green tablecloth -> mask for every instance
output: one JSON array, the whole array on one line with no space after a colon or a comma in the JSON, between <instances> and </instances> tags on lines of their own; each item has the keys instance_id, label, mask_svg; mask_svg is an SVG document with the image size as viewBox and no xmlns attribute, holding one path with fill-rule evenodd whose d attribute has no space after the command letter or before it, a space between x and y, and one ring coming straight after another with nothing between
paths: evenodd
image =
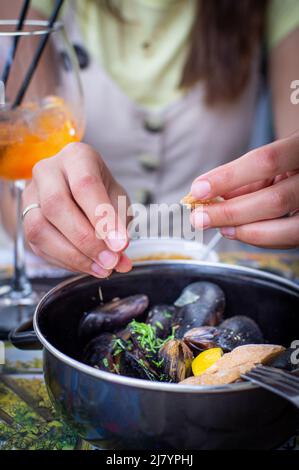
<instances>
[{"instance_id":1,"label":"green tablecloth","mask_svg":"<svg viewBox=\"0 0 299 470\"><path fill-rule=\"evenodd\" d=\"M47 450L58 449L91 449L89 445L85 443L66 425L62 421L52 408L49 399L43 379L42 368L42 354L38 351L20 352L6 342L6 357L5 366L0 366L0 450L9 449L43 449ZM299 281L299 257L292 255L281 255L249 253L242 253L226 254L221 257L221 261L265 268L275 271L282 272L289 277ZM287 449L299 449L299 438L294 437L283 447Z\"/></svg>"}]
</instances>

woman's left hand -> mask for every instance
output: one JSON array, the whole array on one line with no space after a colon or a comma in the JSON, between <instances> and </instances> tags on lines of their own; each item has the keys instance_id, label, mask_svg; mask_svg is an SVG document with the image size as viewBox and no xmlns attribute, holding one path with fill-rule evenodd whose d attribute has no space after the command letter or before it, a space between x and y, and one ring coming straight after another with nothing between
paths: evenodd
<instances>
[{"instance_id":1,"label":"woman's left hand","mask_svg":"<svg viewBox=\"0 0 299 470\"><path fill-rule=\"evenodd\" d=\"M219 228L224 237L233 240L238 240L255 246L271 248L284 249L299 247L299 132L287 138L273 143L255 150L230 163L215 169L201 176L194 181L191 191L193 196L199 200L210 199L221 195L226 201L203 207L205 208L193 211L191 218L192 224L198 228Z\"/></svg>"}]
</instances>

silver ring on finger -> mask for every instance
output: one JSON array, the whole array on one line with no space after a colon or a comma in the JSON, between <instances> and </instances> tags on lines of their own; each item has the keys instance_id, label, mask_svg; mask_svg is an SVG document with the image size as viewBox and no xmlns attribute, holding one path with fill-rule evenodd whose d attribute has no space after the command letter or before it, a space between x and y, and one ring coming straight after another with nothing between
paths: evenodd
<instances>
[{"instance_id":1,"label":"silver ring on finger","mask_svg":"<svg viewBox=\"0 0 299 470\"><path fill-rule=\"evenodd\" d=\"M25 208L22 214L22 219L24 220L25 217L31 210L36 209L41 209L41 207L39 203L34 203L30 205Z\"/></svg>"}]
</instances>

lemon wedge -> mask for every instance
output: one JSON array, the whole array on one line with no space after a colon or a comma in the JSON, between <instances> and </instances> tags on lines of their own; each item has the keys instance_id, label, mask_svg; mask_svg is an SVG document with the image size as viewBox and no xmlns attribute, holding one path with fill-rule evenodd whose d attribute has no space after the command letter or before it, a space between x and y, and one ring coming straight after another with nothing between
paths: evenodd
<instances>
[{"instance_id":1,"label":"lemon wedge","mask_svg":"<svg viewBox=\"0 0 299 470\"><path fill-rule=\"evenodd\" d=\"M198 355L192 362L192 371L195 377L202 375L207 369L213 365L222 357L223 353L222 349L220 348L213 348L206 350Z\"/></svg>"}]
</instances>

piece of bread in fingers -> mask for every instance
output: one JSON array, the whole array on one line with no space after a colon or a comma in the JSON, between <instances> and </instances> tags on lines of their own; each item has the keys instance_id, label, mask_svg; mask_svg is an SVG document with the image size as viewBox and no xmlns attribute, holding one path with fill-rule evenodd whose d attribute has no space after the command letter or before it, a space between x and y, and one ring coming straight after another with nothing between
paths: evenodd
<instances>
[{"instance_id":1,"label":"piece of bread in fingers","mask_svg":"<svg viewBox=\"0 0 299 470\"><path fill-rule=\"evenodd\" d=\"M219 197L212 199L202 200L198 200L193 197L191 193L190 193L181 200L181 204L188 208L189 209L193 210L200 206L205 205L211 205L216 203L223 202L223 198Z\"/></svg>"}]
</instances>

